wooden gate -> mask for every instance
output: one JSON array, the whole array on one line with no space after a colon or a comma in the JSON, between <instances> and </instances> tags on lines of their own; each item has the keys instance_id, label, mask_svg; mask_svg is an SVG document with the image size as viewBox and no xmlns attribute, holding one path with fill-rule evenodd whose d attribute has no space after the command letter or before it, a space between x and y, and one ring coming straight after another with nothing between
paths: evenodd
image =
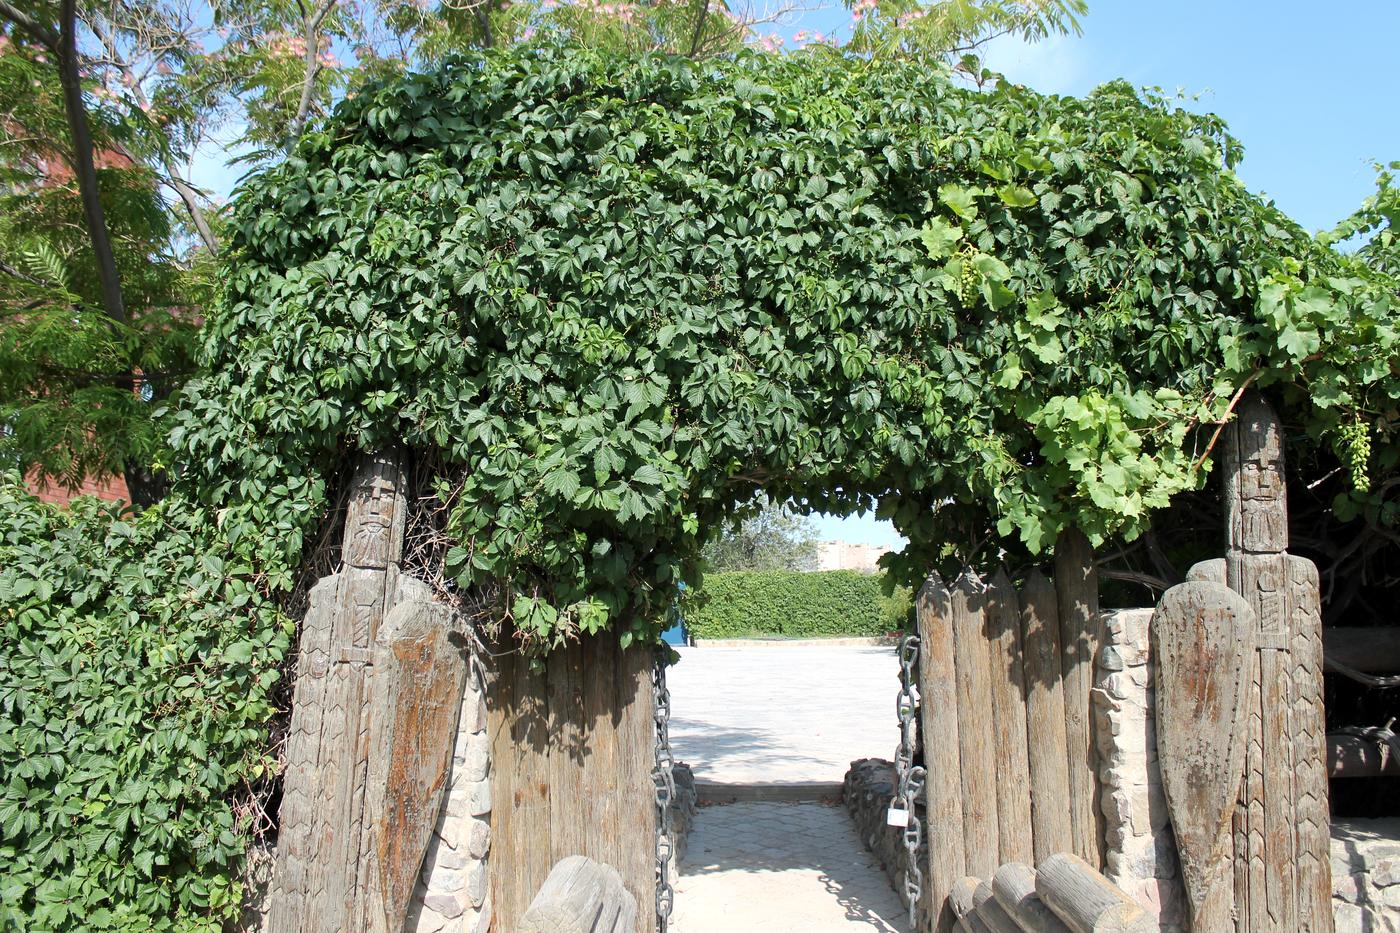
<instances>
[{"instance_id":1,"label":"wooden gate","mask_svg":"<svg viewBox=\"0 0 1400 933\"><path fill-rule=\"evenodd\" d=\"M652 933L655 927L655 791L651 776L655 744L652 684L653 648L621 649L616 633L601 633L551 652L541 670L516 652L504 652L495 657L487 681L488 726L493 760L491 879L495 931L514 931L555 863L569 856L582 855L615 868L639 906L637 933Z\"/></svg>"},{"instance_id":2,"label":"wooden gate","mask_svg":"<svg viewBox=\"0 0 1400 933\"><path fill-rule=\"evenodd\" d=\"M1003 570L987 580L967 571L949 586L933 574L918 594L917 615L921 646L920 686L929 840L928 892L936 929L949 929L954 921L947 899L957 882L967 876L990 878L1003 863L1039 863L1054 853L1073 852L1097 869L1102 864L1102 835L1097 797L1096 752L1091 734L1090 697L1097 644L1098 595L1092 553L1083 535L1071 530L1057 542L1054 583L1038 570L1031 573L1018 590Z\"/></svg>"}]
</instances>

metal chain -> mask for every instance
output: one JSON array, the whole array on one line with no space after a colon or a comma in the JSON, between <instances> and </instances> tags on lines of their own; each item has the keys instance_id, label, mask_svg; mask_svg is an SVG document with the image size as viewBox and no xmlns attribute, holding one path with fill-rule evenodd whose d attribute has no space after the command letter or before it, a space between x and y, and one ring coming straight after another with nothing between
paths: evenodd
<instances>
[{"instance_id":1,"label":"metal chain","mask_svg":"<svg viewBox=\"0 0 1400 933\"><path fill-rule=\"evenodd\" d=\"M903 841L908 855L904 879L904 891L908 904L908 912L911 928L917 924L917 908L923 894L923 876L919 856L923 835L922 822L917 815L917 802L922 794L926 773L924 767L914 765L913 758L917 737L918 705L913 688L916 676L920 645L917 634L905 634L899 648L900 672L900 690L897 700L897 710L901 736L896 755L897 790L890 804L890 823L897 826L896 815L901 811Z\"/></svg>"},{"instance_id":2,"label":"metal chain","mask_svg":"<svg viewBox=\"0 0 1400 933\"><path fill-rule=\"evenodd\" d=\"M670 864L673 853L672 805L676 793L673 772L674 759L669 740L670 697L666 682L667 650L659 647L653 666L653 684L655 743L653 777L657 815L655 835L656 857L656 901L657 933L666 933L674 901L674 893L670 880Z\"/></svg>"}]
</instances>

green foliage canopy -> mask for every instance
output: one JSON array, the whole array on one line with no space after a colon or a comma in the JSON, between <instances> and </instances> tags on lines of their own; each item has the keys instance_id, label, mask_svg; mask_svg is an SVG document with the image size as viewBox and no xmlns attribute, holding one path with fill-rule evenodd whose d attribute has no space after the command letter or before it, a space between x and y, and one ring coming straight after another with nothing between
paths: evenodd
<instances>
[{"instance_id":1,"label":"green foliage canopy","mask_svg":"<svg viewBox=\"0 0 1400 933\"><path fill-rule=\"evenodd\" d=\"M1230 169L1240 151L1219 122L1109 84L1084 101L1041 96L1018 87L968 91L921 66L820 54L703 64L659 57L633 61L549 49L466 60L363 90L287 162L244 190L235 211L227 289L207 328L209 376L194 386L175 443L204 495L283 509L272 489L288 474L315 474L342 442L434 449L465 472L453 496L451 570L464 584L505 580L516 595L510 615L526 637L546 642L621 620L642 636L679 579L693 578L701 539L761 483L774 498L845 513L874 500L912 542L894 569L913 579L949 541L965 557L986 528L1038 551L1071 522L1096 539L1135 532L1150 511L1201 480L1199 426L1219 418L1245 382L1299 387L1316 438L1360 417L1390 425L1372 454L1393 469L1396 396L1394 281L1316 241L1242 186Z\"/></svg>"},{"instance_id":2,"label":"green foliage canopy","mask_svg":"<svg viewBox=\"0 0 1400 933\"><path fill-rule=\"evenodd\" d=\"M889 595L884 592L884 575L838 570L819 572L768 571L714 573L707 575L700 598L685 601L682 608L690 633L698 639L712 639L778 636L787 638L884 636L905 629L913 603L908 587L894 587Z\"/></svg>"}]
</instances>

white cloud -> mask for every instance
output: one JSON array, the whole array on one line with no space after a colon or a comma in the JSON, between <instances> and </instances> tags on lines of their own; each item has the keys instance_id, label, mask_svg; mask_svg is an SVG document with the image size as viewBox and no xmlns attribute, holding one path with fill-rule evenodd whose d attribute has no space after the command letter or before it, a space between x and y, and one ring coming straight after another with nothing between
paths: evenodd
<instances>
[{"instance_id":1,"label":"white cloud","mask_svg":"<svg viewBox=\"0 0 1400 933\"><path fill-rule=\"evenodd\" d=\"M1035 43L1013 36L1003 36L992 40L983 48L983 59L986 67L1002 73L1011 81L1045 93L1080 95L1087 93L1096 82L1091 77L1084 41L1081 37L1056 35Z\"/></svg>"}]
</instances>

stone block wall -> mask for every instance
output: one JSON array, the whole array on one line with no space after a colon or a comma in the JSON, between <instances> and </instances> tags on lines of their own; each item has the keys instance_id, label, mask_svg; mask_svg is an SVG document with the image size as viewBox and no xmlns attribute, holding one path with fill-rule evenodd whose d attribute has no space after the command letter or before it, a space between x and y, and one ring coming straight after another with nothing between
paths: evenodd
<instances>
[{"instance_id":1,"label":"stone block wall","mask_svg":"<svg viewBox=\"0 0 1400 933\"><path fill-rule=\"evenodd\" d=\"M491 842L490 742L487 731L486 703L479 672L474 665L466 684L447 791L426 855L405 928L406 933L487 933L492 917L487 859Z\"/></svg>"},{"instance_id":2,"label":"stone block wall","mask_svg":"<svg viewBox=\"0 0 1400 933\"><path fill-rule=\"evenodd\" d=\"M1108 610L1101 617L1102 644L1097 661L1093 702L1098 750L1102 810L1105 820L1106 876L1159 916L1161 931L1173 933L1188 928L1189 917L1157 761L1153 672L1150 648L1150 625L1153 609Z\"/></svg>"},{"instance_id":3,"label":"stone block wall","mask_svg":"<svg viewBox=\"0 0 1400 933\"><path fill-rule=\"evenodd\" d=\"M1400 933L1400 818L1333 821L1331 828L1331 849L1333 902L1337 933Z\"/></svg>"}]
</instances>

